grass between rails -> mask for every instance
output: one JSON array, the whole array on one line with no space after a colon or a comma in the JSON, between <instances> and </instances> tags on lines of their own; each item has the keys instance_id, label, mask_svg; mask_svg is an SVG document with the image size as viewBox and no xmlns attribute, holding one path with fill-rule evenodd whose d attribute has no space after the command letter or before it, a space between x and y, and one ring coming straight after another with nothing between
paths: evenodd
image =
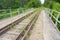
<instances>
[{"instance_id":1,"label":"grass between rails","mask_svg":"<svg viewBox=\"0 0 60 40\"><path fill-rule=\"evenodd\" d=\"M25 40L29 40L29 38L31 34L31 32L38 18L41 11L42 10L43 10L42 6L41 8L38 8L36 12L33 12L38 14L38 16L35 22L34 22L32 27L30 31L28 32L30 33L27 33Z\"/></svg>"}]
</instances>

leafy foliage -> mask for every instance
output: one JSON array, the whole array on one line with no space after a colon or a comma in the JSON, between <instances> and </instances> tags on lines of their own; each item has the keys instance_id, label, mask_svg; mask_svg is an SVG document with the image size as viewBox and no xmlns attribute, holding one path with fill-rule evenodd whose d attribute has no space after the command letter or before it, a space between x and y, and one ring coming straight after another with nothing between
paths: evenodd
<instances>
[{"instance_id":1,"label":"leafy foliage","mask_svg":"<svg viewBox=\"0 0 60 40\"><path fill-rule=\"evenodd\" d=\"M18 14L17 11L17 9L22 8L24 8L20 10L20 13L22 13L22 10L27 10L25 9L30 8L35 7L33 8L38 7L40 7L41 4L39 0L0 0L0 10L3 9L7 9L5 10L10 9L12 9L12 16L14 16ZM7 18L11 16L10 11L10 10L6 11L7 12L0 11L0 19Z\"/></svg>"},{"instance_id":2,"label":"leafy foliage","mask_svg":"<svg viewBox=\"0 0 60 40\"><path fill-rule=\"evenodd\" d=\"M60 11L60 3L56 2L54 2L52 7L53 7L54 10Z\"/></svg>"},{"instance_id":3,"label":"leafy foliage","mask_svg":"<svg viewBox=\"0 0 60 40\"><path fill-rule=\"evenodd\" d=\"M15 9L20 7L24 7L26 4L26 8L27 6L30 7L36 7L40 6L40 1L38 0L0 0L0 9L5 9L10 8Z\"/></svg>"},{"instance_id":4,"label":"leafy foliage","mask_svg":"<svg viewBox=\"0 0 60 40\"><path fill-rule=\"evenodd\" d=\"M28 8L35 7L33 8L40 7L41 6L41 2L38 0L30 0L30 2L25 6Z\"/></svg>"}]
</instances>

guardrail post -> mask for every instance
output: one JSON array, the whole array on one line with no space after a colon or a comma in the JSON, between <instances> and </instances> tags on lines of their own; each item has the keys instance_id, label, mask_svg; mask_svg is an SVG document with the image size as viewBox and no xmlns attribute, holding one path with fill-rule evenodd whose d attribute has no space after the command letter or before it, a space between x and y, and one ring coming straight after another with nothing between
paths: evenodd
<instances>
[{"instance_id":1,"label":"guardrail post","mask_svg":"<svg viewBox=\"0 0 60 40\"><path fill-rule=\"evenodd\" d=\"M12 10L10 9L9 8L10 12L10 16L12 19Z\"/></svg>"},{"instance_id":2,"label":"guardrail post","mask_svg":"<svg viewBox=\"0 0 60 40\"><path fill-rule=\"evenodd\" d=\"M53 10L51 13L51 20L53 16Z\"/></svg>"},{"instance_id":3,"label":"guardrail post","mask_svg":"<svg viewBox=\"0 0 60 40\"><path fill-rule=\"evenodd\" d=\"M12 22L13 18L12 20L13 15L12 14L12 9L10 7L9 12L10 10L10 14L11 20L12 18L11 22ZM13 23L12 24L13 26ZM11 26L11 28L12 28L12 27Z\"/></svg>"},{"instance_id":4,"label":"guardrail post","mask_svg":"<svg viewBox=\"0 0 60 40\"><path fill-rule=\"evenodd\" d=\"M50 9L48 11L50 16ZM51 16L50 17L51 19Z\"/></svg>"},{"instance_id":5,"label":"guardrail post","mask_svg":"<svg viewBox=\"0 0 60 40\"><path fill-rule=\"evenodd\" d=\"M18 14L18 16L20 12L18 8L17 10Z\"/></svg>"},{"instance_id":6,"label":"guardrail post","mask_svg":"<svg viewBox=\"0 0 60 40\"><path fill-rule=\"evenodd\" d=\"M49 16L50 11L49 13L49 8L47 11L47 12Z\"/></svg>"}]
</instances>

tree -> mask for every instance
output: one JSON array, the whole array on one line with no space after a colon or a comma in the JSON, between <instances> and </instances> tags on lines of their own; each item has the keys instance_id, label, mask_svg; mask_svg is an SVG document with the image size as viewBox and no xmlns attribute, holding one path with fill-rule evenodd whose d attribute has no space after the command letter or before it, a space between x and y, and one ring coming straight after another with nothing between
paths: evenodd
<instances>
[{"instance_id":1,"label":"tree","mask_svg":"<svg viewBox=\"0 0 60 40\"><path fill-rule=\"evenodd\" d=\"M26 4L28 0L0 0L0 9L6 9L10 8L15 9L21 7L22 7ZM25 2L26 2L26 3L25 4Z\"/></svg>"},{"instance_id":2,"label":"tree","mask_svg":"<svg viewBox=\"0 0 60 40\"><path fill-rule=\"evenodd\" d=\"M28 8L35 7L33 8L37 7L40 7L41 6L41 2L38 0L30 0L26 6Z\"/></svg>"}]
</instances>

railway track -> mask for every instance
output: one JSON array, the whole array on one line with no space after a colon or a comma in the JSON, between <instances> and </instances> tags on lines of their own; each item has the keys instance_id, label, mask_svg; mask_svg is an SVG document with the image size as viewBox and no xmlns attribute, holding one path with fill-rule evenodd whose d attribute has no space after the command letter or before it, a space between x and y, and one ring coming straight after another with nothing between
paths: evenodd
<instances>
[{"instance_id":1,"label":"railway track","mask_svg":"<svg viewBox=\"0 0 60 40\"><path fill-rule=\"evenodd\" d=\"M8 25L4 28L0 30L0 40L25 40L26 35L27 35L34 24L37 19L37 18L39 14L36 14L39 12L35 11L37 12L33 11L35 12L31 12L31 14L26 15L23 17L19 19Z\"/></svg>"},{"instance_id":2,"label":"railway track","mask_svg":"<svg viewBox=\"0 0 60 40\"><path fill-rule=\"evenodd\" d=\"M23 31L23 32L19 37L17 40L26 40L26 36L29 35L30 30L34 27L33 26L35 23L37 19L39 14L38 15L36 11L36 14L30 22L30 24L29 22L25 29L25 31Z\"/></svg>"},{"instance_id":3,"label":"railway track","mask_svg":"<svg viewBox=\"0 0 60 40\"><path fill-rule=\"evenodd\" d=\"M2 21L4 22L0 23L0 34L1 36L2 32L6 32L4 31L6 30L13 26L17 24L26 18L32 14L34 13L32 12L36 11L36 9L33 11L30 11L24 14L22 14L12 18L13 19L9 20L11 19L5 20L7 22ZM21 17L21 15L22 15L22 16Z\"/></svg>"}]
</instances>

